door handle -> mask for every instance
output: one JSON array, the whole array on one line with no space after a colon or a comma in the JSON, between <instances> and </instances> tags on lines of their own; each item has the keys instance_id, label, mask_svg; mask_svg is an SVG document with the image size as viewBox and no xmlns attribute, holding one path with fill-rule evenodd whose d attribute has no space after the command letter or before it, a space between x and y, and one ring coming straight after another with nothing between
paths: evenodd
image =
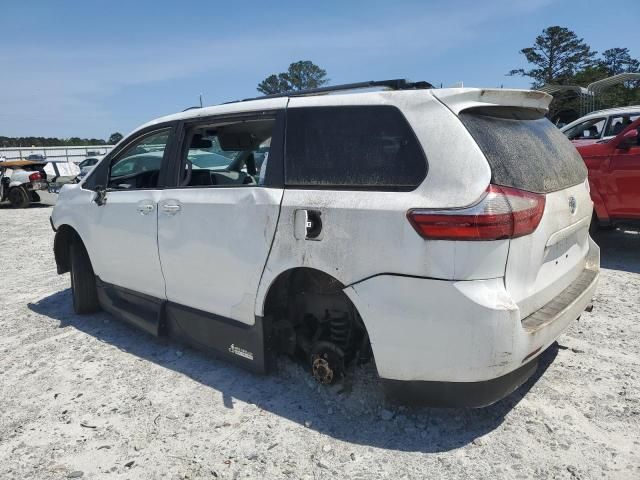
<instances>
[{"instance_id":1,"label":"door handle","mask_svg":"<svg viewBox=\"0 0 640 480\"><path fill-rule=\"evenodd\" d=\"M151 203L142 202L137 205L137 210L140 214L145 215L151 213L155 208L155 204Z\"/></svg>"},{"instance_id":2,"label":"door handle","mask_svg":"<svg viewBox=\"0 0 640 480\"><path fill-rule=\"evenodd\" d=\"M177 204L162 204L161 208L163 212L169 215L173 215L181 211L181 205Z\"/></svg>"}]
</instances>

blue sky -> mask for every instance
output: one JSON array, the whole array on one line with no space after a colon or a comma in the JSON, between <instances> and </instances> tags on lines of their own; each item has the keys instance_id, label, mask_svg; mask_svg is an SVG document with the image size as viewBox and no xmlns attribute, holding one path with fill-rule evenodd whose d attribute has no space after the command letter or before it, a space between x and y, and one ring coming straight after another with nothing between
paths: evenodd
<instances>
[{"instance_id":1,"label":"blue sky","mask_svg":"<svg viewBox=\"0 0 640 480\"><path fill-rule=\"evenodd\" d=\"M614 47L628 47L635 58L640 57L640 11L636 8L615 8L600 1L541 0L353 1L186 1L20 1L0 0L0 135L79 136L105 138L115 131L126 133L147 120L197 104L201 92L207 105L257 95L256 85L269 74L283 71L291 62L307 58L326 69L332 83L391 78L422 79L447 86L463 80L466 86L527 88L529 79L504 76L510 69L525 66L520 49L531 45L543 28L552 25L568 26L598 51Z\"/></svg>"}]
</instances>

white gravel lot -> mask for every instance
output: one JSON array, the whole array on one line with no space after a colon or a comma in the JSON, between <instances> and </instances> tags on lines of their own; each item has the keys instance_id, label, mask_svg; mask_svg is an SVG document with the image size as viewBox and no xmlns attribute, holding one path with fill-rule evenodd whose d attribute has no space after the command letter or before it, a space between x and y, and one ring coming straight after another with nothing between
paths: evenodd
<instances>
[{"instance_id":1,"label":"white gravel lot","mask_svg":"<svg viewBox=\"0 0 640 480\"><path fill-rule=\"evenodd\" d=\"M364 478L507 478L640 479L640 235L633 232L604 232L595 240L601 245L603 270L593 312L584 314L543 357L537 375L512 396L489 408L477 410L402 409L385 405L370 369L352 373L353 381L327 390L316 386L303 369L283 359L279 372L265 377L256 376L171 342L151 338L103 313L81 317L72 313L68 275L57 276L52 251L53 234L48 221L50 206L16 210L0 205L0 479L124 478L128 479L263 478Z\"/></svg>"}]
</instances>

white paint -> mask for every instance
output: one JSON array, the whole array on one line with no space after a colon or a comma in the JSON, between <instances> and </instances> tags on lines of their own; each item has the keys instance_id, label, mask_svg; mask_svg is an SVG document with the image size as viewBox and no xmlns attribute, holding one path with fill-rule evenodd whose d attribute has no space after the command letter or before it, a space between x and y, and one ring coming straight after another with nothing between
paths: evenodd
<instances>
[{"instance_id":1,"label":"white paint","mask_svg":"<svg viewBox=\"0 0 640 480\"><path fill-rule=\"evenodd\" d=\"M66 223L77 229L86 244L97 274L106 281L252 325L255 315L263 315L266 293L279 275L291 268L306 267L326 272L342 282L368 328L379 373L386 378L410 380L476 381L494 378L514 370L533 349L548 346L590 301L595 283L555 321L529 335L521 326L520 320L555 297L587 266L598 269L599 251L586 232L586 223L568 232L566 228L590 214L592 208L585 184L548 195L542 222L534 234L513 240L478 242L426 241L418 235L405 217L411 208L461 208L477 202L490 182L491 172L486 159L456 115L466 108L487 105L519 106L546 112L551 97L540 92L505 90L445 89L296 97L289 99L288 108L336 105L395 105L412 126L428 160L429 172L423 183L412 192L270 189L258 187L204 188L109 192L106 206L100 207L93 202L93 194L77 186L64 188L52 217L56 226ZM141 128L172 120L286 108L288 98L277 98L191 110L152 121ZM321 212L323 234L316 240L305 239L306 209ZM578 200L577 213L567 213L569 195Z\"/></svg>"},{"instance_id":2,"label":"white paint","mask_svg":"<svg viewBox=\"0 0 640 480\"><path fill-rule=\"evenodd\" d=\"M282 194L282 190L252 186L239 187L167 189L158 196L158 244L166 285L166 297L174 302L250 324L255 323L254 308L258 286L275 231ZM180 210L175 213L164 212L164 207L179 204Z\"/></svg>"},{"instance_id":3,"label":"white paint","mask_svg":"<svg viewBox=\"0 0 640 480\"><path fill-rule=\"evenodd\" d=\"M533 333L528 333L522 328L521 321L525 316L506 289L502 279L466 281L447 281L382 275L344 289L366 323L379 375L384 378L403 380L474 382L500 377L520 367L525 357L538 348L540 354L579 316L590 302L595 290L596 281L584 293L552 322ZM599 269L599 249L589 238L589 268Z\"/></svg>"},{"instance_id":4,"label":"white paint","mask_svg":"<svg viewBox=\"0 0 640 480\"><path fill-rule=\"evenodd\" d=\"M145 214L138 209L144 204L156 205L162 192L158 190L149 190L109 191L105 205L99 206L94 202L95 193L81 188L77 185L66 184L62 189L52 215L52 219L56 227L65 224L72 226L80 235L88 251L96 275L106 282L160 298L165 298L165 287L158 254L157 237L157 217L155 209Z\"/></svg>"},{"instance_id":5,"label":"white paint","mask_svg":"<svg viewBox=\"0 0 640 480\"><path fill-rule=\"evenodd\" d=\"M561 291L570 285L580 274L584 267L589 249L589 239L588 230L593 208L592 200L583 182L573 187L546 195L545 211L538 227L532 234L511 240L505 278L505 283L507 290L519 307L523 316L527 316L550 301ZM569 199L572 195L577 202L577 211L572 215L569 206ZM589 219L578 224L571 232L564 229L585 218Z\"/></svg>"}]
</instances>

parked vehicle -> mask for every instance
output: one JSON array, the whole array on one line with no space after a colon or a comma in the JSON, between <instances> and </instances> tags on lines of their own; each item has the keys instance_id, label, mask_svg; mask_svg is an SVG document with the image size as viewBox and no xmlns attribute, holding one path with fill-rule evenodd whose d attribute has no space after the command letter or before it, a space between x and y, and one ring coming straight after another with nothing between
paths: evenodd
<instances>
[{"instance_id":1,"label":"parked vehicle","mask_svg":"<svg viewBox=\"0 0 640 480\"><path fill-rule=\"evenodd\" d=\"M48 162L44 169L47 174L47 177L49 181L49 193L58 193L60 189L64 184L72 182L77 182L77 178L80 173L80 167L73 162L65 161L60 161L56 162Z\"/></svg>"},{"instance_id":2,"label":"parked vehicle","mask_svg":"<svg viewBox=\"0 0 640 480\"><path fill-rule=\"evenodd\" d=\"M599 227L611 227L620 224L640 225L640 117L613 138L586 145L578 145L577 148L584 160L589 172L589 180L594 207L592 227L592 232Z\"/></svg>"},{"instance_id":3,"label":"parked vehicle","mask_svg":"<svg viewBox=\"0 0 640 480\"><path fill-rule=\"evenodd\" d=\"M592 144L600 140L605 140L613 138L634 121L640 117L640 105L636 106L620 107L592 112L563 127L561 130L576 146Z\"/></svg>"},{"instance_id":4,"label":"parked vehicle","mask_svg":"<svg viewBox=\"0 0 640 480\"><path fill-rule=\"evenodd\" d=\"M44 163L25 160L18 160L16 161L6 161L0 162L0 201L8 200L14 208L26 208L32 202L36 202L40 201L39 191L48 189L47 175L44 170Z\"/></svg>"},{"instance_id":5,"label":"parked vehicle","mask_svg":"<svg viewBox=\"0 0 640 480\"><path fill-rule=\"evenodd\" d=\"M231 360L255 372L268 372L276 353L301 357L317 381L327 385L342 376L348 363L374 360L377 371L390 396L433 405L483 406L511 393L535 371L538 357L590 303L599 274L599 249L587 234L592 213L585 164L565 136L544 117L551 97L541 92L460 88L431 90L426 82L415 84L395 80L318 89L191 110L157 119L139 128L107 155L78 185L64 186L52 215L58 273L70 272L74 310L82 314L102 308L151 333L172 337ZM390 91L349 92L355 88L388 87ZM256 166L256 152L264 153L261 168Z\"/></svg>"},{"instance_id":6,"label":"parked vehicle","mask_svg":"<svg viewBox=\"0 0 640 480\"><path fill-rule=\"evenodd\" d=\"M78 164L79 169L80 167L80 172L78 176L81 178L87 175L91 170L104 156L92 156L94 157L89 157L84 160Z\"/></svg>"}]
</instances>

